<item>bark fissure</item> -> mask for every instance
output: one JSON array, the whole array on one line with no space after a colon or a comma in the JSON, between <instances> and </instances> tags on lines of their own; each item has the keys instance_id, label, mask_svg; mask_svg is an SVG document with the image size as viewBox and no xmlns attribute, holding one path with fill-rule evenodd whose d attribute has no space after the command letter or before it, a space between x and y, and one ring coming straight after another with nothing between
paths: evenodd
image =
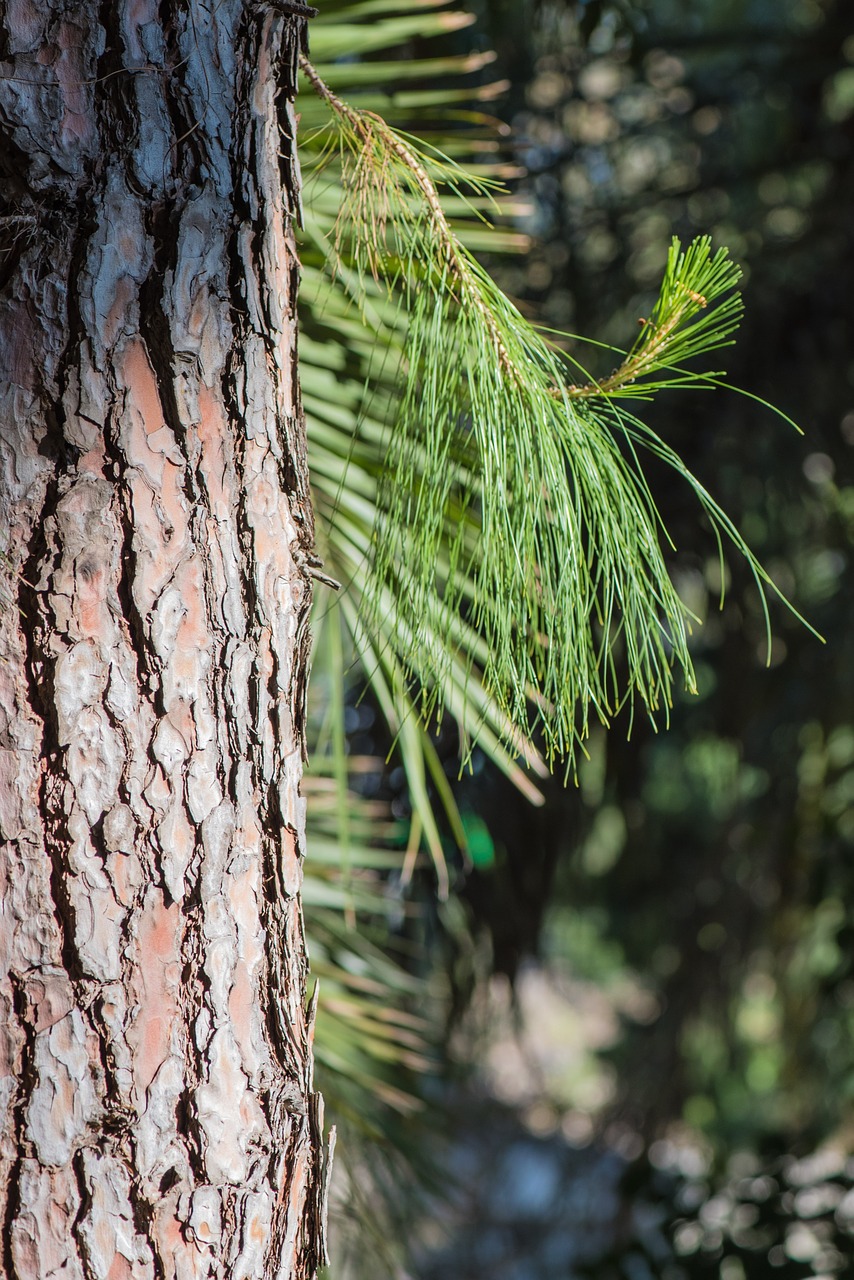
<instances>
[{"instance_id":1,"label":"bark fissure","mask_svg":"<svg viewBox=\"0 0 854 1280\"><path fill-rule=\"evenodd\" d=\"M61 805L57 816L51 793L57 786L56 766L62 755L53 682L53 668L44 647L44 633L56 624L55 616L39 590L40 583L53 572L58 560L58 552L51 542L49 531L60 497L60 459L57 455L54 472L45 478L44 501L27 548L27 555L19 581L18 602L21 614L25 651L23 673L27 681L30 705L38 717L41 731L37 754L44 767L40 774L37 803L43 829L54 916L61 960L72 988L78 984L81 976L73 943L73 906L67 890L63 850L68 844L68 834ZM27 1144L27 1154L32 1156L32 1146ZM78 991L78 1002L86 993Z\"/></svg>"},{"instance_id":2,"label":"bark fissure","mask_svg":"<svg viewBox=\"0 0 854 1280\"><path fill-rule=\"evenodd\" d=\"M17 1153L8 1172L3 1205L2 1250L5 1273L12 1277L14 1264L12 1244L14 1223L24 1207L21 1202L21 1181L24 1158L24 1108L26 1099L35 1086L34 1055L35 1028L27 1017L27 1002L22 978L13 972L9 975L10 1011L15 1017L15 1026L22 1036L17 1078L14 1083L14 1090L7 1099L7 1121L12 1148Z\"/></svg>"}]
</instances>

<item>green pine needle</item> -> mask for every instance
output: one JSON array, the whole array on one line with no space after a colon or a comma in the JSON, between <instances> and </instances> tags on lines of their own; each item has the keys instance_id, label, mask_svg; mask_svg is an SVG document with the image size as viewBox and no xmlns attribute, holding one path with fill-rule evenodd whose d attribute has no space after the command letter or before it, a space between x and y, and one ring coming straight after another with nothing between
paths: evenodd
<instances>
[{"instance_id":1,"label":"green pine needle","mask_svg":"<svg viewBox=\"0 0 854 1280\"><path fill-rule=\"evenodd\" d=\"M573 382L569 362L506 298L449 226L438 187L458 195L491 187L387 124L337 98L304 58L302 69L328 108L341 159L344 195L336 229L336 256L363 284L375 279L402 300L407 320L399 404L379 487L369 575L362 588L362 611L367 630L384 634L404 673L424 691L424 713L437 709L457 654L451 619L460 619L484 641L479 655L483 682L502 716L527 740L541 733L547 756L572 759L593 714L606 724L623 705L639 699L651 715L670 706L675 672L690 691L696 688L688 640L693 619L671 583L661 544L664 531L638 461L639 444L669 464L694 488L718 538L731 541L748 560L761 592L770 581L728 519L673 451L619 403L672 386L709 386L709 375L690 375L680 364L731 342L741 314L737 267L704 236L684 250L674 239L656 306L620 366L603 381Z\"/></svg>"}]
</instances>

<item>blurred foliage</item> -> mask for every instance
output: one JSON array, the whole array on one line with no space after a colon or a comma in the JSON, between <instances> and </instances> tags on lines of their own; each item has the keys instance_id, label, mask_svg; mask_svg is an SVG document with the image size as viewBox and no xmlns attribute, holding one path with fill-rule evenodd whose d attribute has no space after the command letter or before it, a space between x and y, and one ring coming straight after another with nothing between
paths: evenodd
<instances>
[{"instance_id":1,"label":"blurred foliage","mask_svg":"<svg viewBox=\"0 0 854 1280\"><path fill-rule=\"evenodd\" d=\"M652 423L714 487L777 579L829 641L825 650L776 611L769 672L758 613L736 562L727 567L737 603L717 613L720 568L714 553L688 552L680 558L681 588L704 623L695 640L700 697L679 704L665 736L637 722L628 743L618 730L594 742L577 794L551 800L536 842L506 857L543 868L544 952L577 972L634 971L655 991L661 1013L650 1024L630 1025L610 1057L620 1068L619 1116L649 1135L679 1119L710 1137L722 1153L738 1142L818 1142L844 1123L854 1090L854 872L854 703L851 664L854 401L850 211L854 202L854 14L846 2L697 0L689 6L650 0L632 4L538 5L525 44L502 45L516 89L512 122L532 211L521 227L537 238L526 262L499 270L502 284L550 323L612 337L647 310L668 237L704 233L730 246L746 268L746 322L729 364L733 383L783 406L807 430L805 443L778 430L748 402L733 397L656 405ZM658 489L663 517L681 547L698 546L691 513L675 486ZM477 804L512 807L512 799L482 783ZM530 947L540 931L529 926L516 939L519 951ZM497 926L506 950L507 920ZM488 6L497 26L504 10Z\"/></svg>"},{"instance_id":2,"label":"blurred foliage","mask_svg":"<svg viewBox=\"0 0 854 1280\"><path fill-rule=\"evenodd\" d=\"M431 748L401 735L417 791L396 759L380 764L389 744L379 707L354 675L343 696L317 684L330 728L316 768L353 822L344 841L347 880L369 889L369 905L340 902L328 953L344 971L397 951L399 1007L416 1018L378 1072L381 1086L419 1095L413 1055L441 1055L443 991L433 966L441 953L463 1006L483 957L469 930L490 934L493 968L514 978L526 956L606 992L633 981L649 996L640 1012L620 1007L618 1034L594 1051L615 1087L581 1119L652 1143L647 1155L625 1162L623 1231L591 1258L589 1275L641 1277L848 1275L851 1231L848 1115L854 1090L854 677L851 664L854 402L850 209L854 206L854 15L845 0L590 0L584 5L480 0L481 23L448 22L440 46L421 39L427 12L401 19L400 44L377 56L409 82L393 94L377 86L367 62L338 62L368 102L405 126L437 127L427 98L475 126L483 164L524 168L505 245L532 238L525 259L489 258L490 270L528 316L620 344L651 311L671 235L709 234L745 267L746 322L728 365L733 384L779 405L806 429L805 441L734 394L657 402L648 420L719 498L781 587L829 641L825 648L777 608L769 670L761 609L739 562L721 569L711 532L703 545L689 492L652 469L657 505L681 552L675 566L680 594L703 621L693 643L699 696L678 700L666 735L640 720L593 736L574 791L537 779L548 803L534 811L476 749L471 774L457 781L457 732L446 719ZM336 401L365 418L363 354L371 348L351 312L326 300L306 320L306 406L316 422L334 427ZM467 866L463 906L450 902L445 917L456 922L443 952L432 907L410 915L397 876L419 851L406 834L412 800L437 816L431 847L456 876ZM406 1184L386 1139L420 1141L404 1104L371 1114L370 1090L345 1097L339 1106L386 1136L375 1150L354 1148L350 1189L371 1188L371 1166L389 1188ZM375 803L395 865L359 867L360 804ZM481 98L475 115L444 76L460 66L463 59ZM812 1177L805 1157L832 1136L838 1168ZM505 117L515 150L497 155L485 111ZM306 298L319 300L320 250L307 253ZM341 476L329 466L317 509L335 507ZM346 631L338 632L336 670L351 671L355 655ZM330 337L350 324L349 353L331 357ZM608 377L614 359L584 353L596 376ZM344 33L327 57L350 58L353 34ZM680 1152L702 1149L702 1168L682 1169ZM413 58L428 51L433 61L419 84ZM505 103L489 85L495 74L511 81ZM386 1238L407 1235L390 1206ZM499 50L498 67L487 67L486 47ZM580 1113L565 1117L567 1133L577 1132ZM647 1241L634 1230L647 1209Z\"/></svg>"},{"instance_id":3,"label":"blurred foliage","mask_svg":"<svg viewBox=\"0 0 854 1280\"><path fill-rule=\"evenodd\" d=\"M617 1183L617 1192L632 1208L612 1245L598 1256L593 1267L579 1267L580 1275L595 1275L596 1280L636 1280L661 1276L663 1280L699 1280L703 1277L737 1280L773 1276L788 1280L822 1275L850 1277L854 1238L854 1162L837 1147L823 1147L805 1156L757 1154L744 1150L732 1153L721 1176L710 1180L706 1159L695 1149L659 1140L645 1157L627 1165Z\"/></svg>"},{"instance_id":4,"label":"blurred foliage","mask_svg":"<svg viewBox=\"0 0 854 1280\"><path fill-rule=\"evenodd\" d=\"M531 1134L510 1110L469 1103L458 1119L463 1143L457 1157L461 1187L443 1218L451 1239L442 1247L417 1253L416 1272L421 1280L483 1280L531 1280L558 1275L563 1280L778 1280L825 1276L851 1277L854 1251L854 1162L837 1147L825 1146L805 1156L734 1151L719 1175L712 1172L708 1155L695 1144L659 1139L644 1153L629 1155L608 1144L580 1147L555 1135Z\"/></svg>"}]
</instances>

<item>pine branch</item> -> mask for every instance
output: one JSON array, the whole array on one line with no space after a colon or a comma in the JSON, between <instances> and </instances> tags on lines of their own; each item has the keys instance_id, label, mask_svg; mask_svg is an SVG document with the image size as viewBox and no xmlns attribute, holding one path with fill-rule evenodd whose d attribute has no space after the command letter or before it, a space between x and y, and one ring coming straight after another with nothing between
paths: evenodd
<instances>
[{"instance_id":1,"label":"pine branch","mask_svg":"<svg viewBox=\"0 0 854 1280\"><path fill-rule=\"evenodd\" d=\"M694 487L718 537L728 538L747 559L760 590L771 583L733 526L672 451L618 404L672 385L710 386L711 375L690 375L677 364L730 342L741 312L737 267L703 237L684 250L674 240L655 309L619 368L604 381L578 385L568 377L568 360L522 317L457 237L442 206L440 191L490 193L493 187L392 129L381 117L343 102L303 57L301 68L329 111L341 158L343 197L335 232L338 258L400 297L408 318L399 403L377 494L374 533L362 596L366 629L384 636L402 668L424 691L425 713L440 705L460 644L448 619L461 618L483 641L480 676L503 717L528 741L539 727L549 756L570 757L586 734L590 709L606 723L621 706L638 696L651 714L670 703L674 669L680 669L687 688L695 687L688 640L692 619L671 583L661 546L663 529L637 459L638 442L666 461Z\"/></svg>"}]
</instances>

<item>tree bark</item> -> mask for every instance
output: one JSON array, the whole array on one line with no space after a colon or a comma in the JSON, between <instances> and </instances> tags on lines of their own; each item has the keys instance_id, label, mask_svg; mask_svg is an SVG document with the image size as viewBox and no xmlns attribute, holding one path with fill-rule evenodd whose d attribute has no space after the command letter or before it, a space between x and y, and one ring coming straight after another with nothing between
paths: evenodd
<instances>
[{"instance_id":1,"label":"tree bark","mask_svg":"<svg viewBox=\"0 0 854 1280\"><path fill-rule=\"evenodd\" d=\"M312 1276L322 1261L322 1104L313 1089L300 888L304 839L300 786L313 534L296 366L294 219L300 198L292 105L302 19L263 0L77 0L7 0L0 26L0 451L6 589L0 611L0 1227L3 1271L15 1280Z\"/></svg>"}]
</instances>

